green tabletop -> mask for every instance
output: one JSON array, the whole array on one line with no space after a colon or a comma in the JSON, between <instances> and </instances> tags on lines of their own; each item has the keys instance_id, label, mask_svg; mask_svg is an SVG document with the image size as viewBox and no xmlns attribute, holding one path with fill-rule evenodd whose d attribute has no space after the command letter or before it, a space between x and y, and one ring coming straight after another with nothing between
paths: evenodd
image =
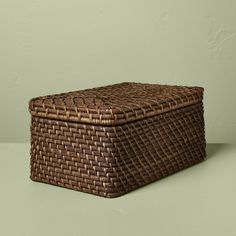
<instances>
[{"instance_id":1,"label":"green tabletop","mask_svg":"<svg viewBox=\"0 0 236 236\"><path fill-rule=\"evenodd\" d=\"M141 236L159 235L164 236L168 235L175 236L220 236L224 235L231 236L236 236L236 145L230 144L207 144L208 157L204 162L163 179L118 198L108 199L49 185L33 182L29 178L29 144L2 144L0 146L0 236L58 236L62 235L71 236L85 236L89 235L104 236L128 235Z\"/></svg>"}]
</instances>

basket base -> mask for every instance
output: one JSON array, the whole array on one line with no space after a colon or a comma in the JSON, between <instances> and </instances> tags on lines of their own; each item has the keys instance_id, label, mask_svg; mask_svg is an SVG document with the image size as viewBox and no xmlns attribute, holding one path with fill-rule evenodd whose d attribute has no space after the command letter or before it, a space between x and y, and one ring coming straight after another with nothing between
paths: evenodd
<instances>
[{"instance_id":1,"label":"basket base","mask_svg":"<svg viewBox=\"0 0 236 236\"><path fill-rule=\"evenodd\" d=\"M198 163L202 161L206 156L205 147L205 140L203 112L203 104L199 103L156 116L122 125L114 126L107 126L93 125L64 121L60 121L36 117L32 116L31 131L31 179L35 181L55 185L104 197L117 197L150 183Z\"/></svg>"}]
</instances>

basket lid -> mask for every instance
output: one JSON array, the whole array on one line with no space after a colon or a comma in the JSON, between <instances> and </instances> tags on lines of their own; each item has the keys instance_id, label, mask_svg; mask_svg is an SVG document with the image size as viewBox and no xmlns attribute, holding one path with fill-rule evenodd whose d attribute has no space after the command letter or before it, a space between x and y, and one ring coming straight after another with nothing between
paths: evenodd
<instances>
[{"instance_id":1,"label":"basket lid","mask_svg":"<svg viewBox=\"0 0 236 236\"><path fill-rule=\"evenodd\" d=\"M44 117L52 119L63 120L93 124L108 125L123 124L128 122L145 118L190 105L200 102L203 97L203 88L199 87L176 86L153 84L148 84L128 82L89 89L88 89L34 98L30 100L29 105L30 112L33 116Z\"/></svg>"}]
</instances>

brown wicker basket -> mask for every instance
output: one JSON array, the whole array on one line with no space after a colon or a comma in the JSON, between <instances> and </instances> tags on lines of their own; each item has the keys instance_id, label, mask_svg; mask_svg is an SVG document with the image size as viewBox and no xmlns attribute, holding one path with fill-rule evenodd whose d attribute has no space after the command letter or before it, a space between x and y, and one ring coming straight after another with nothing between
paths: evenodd
<instances>
[{"instance_id":1,"label":"brown wicker basket","mask_svg":"<svg viewBox=\"0 0 236 236\"><path fill-rule=\"evenodd\" d=\"M31 129L31 180L56 185L105 197L116 197L149 183L197 163L203 160L205 156L205 140L203 110L203 88L197 87L175 86L152 84L130 83L123 83L108 86L34 98L29 101L29 109L32 116Z\"/></svg>"}]
</instances>

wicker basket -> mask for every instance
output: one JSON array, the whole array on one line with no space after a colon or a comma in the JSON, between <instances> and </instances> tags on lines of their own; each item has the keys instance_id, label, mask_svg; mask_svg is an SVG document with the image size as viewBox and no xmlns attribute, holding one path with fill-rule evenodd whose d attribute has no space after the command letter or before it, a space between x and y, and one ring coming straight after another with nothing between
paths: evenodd
<instances>
[{"instance_id":1,"label":"wicker basket","mask_svg":"<svg viewBox=\"0 0 236 236\"><path fill-rule=\"evenodd\" d=\"M133 83L121 83L97 88L35 98L31 99L29 103L29 109L32 116L31 123L31 180L56 185L105 197L116 197L168 175L195 164L203 160L205 156L205 140L203 110L203 88L197 87L171 86L165 85Z\"/></svg>"}]
</instances>

